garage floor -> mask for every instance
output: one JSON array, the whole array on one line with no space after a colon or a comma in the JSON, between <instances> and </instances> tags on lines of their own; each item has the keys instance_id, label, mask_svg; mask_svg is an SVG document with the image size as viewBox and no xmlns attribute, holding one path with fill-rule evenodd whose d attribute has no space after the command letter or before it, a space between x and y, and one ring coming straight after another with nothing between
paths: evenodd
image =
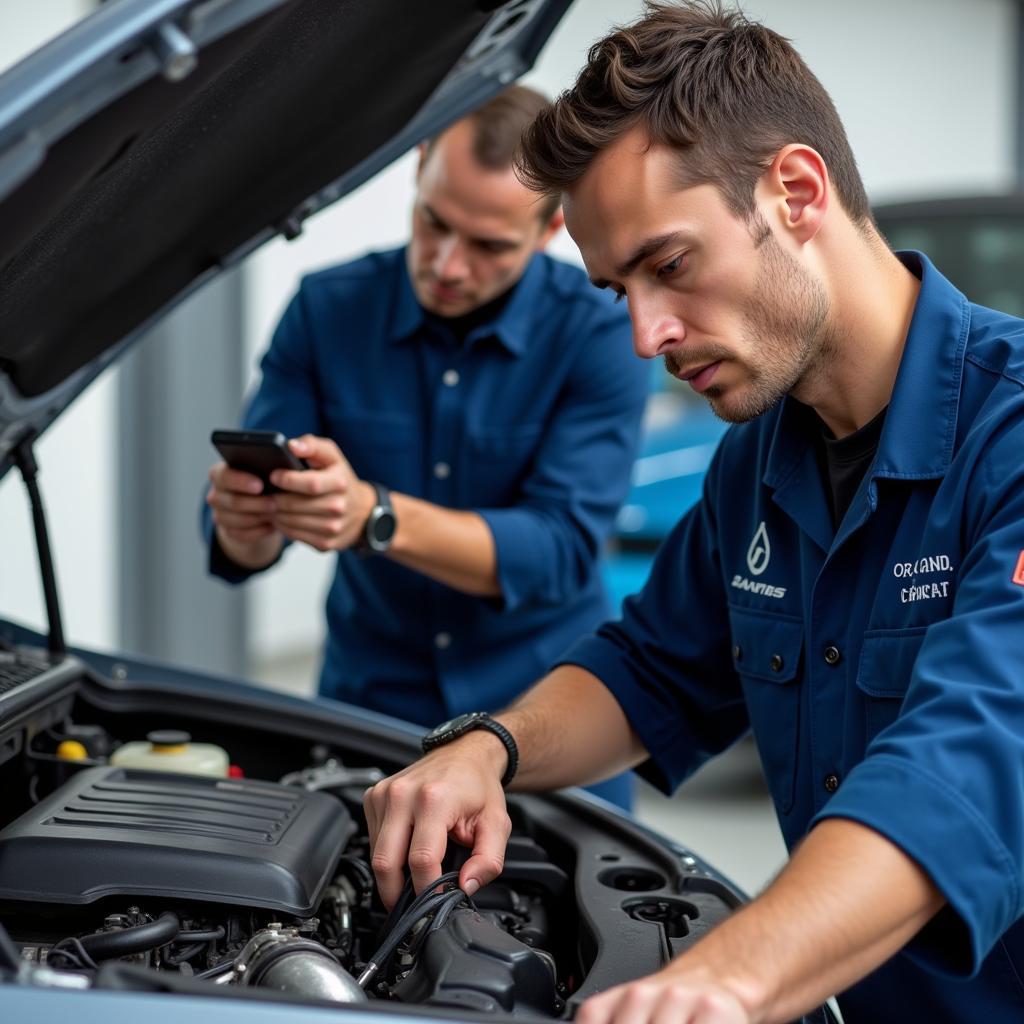
<instances>
[{"instance_id":1,"label":"garage floor","mask_svg":"<svg viewBox=\"0 0 1024 1024\"><path fill-rule=\"evenodd\" d=\"M752 742L745 740L704 768L669 799L645 783L639 783L635 811L639 820L693 850L752 896L759 892L784 864L786 853ZM316 657L306 655L257 664L250 674L255 681L269 687L303 695L312 694L317 667Z\"/></svg>"}]
</instances>

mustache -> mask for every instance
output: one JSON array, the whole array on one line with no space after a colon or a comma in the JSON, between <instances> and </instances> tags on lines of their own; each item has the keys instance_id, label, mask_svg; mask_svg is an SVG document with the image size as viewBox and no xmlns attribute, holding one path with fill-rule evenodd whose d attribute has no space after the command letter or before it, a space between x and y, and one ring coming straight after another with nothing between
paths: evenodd
<instances>
[{"instance_id":1,"label":"mustache","mask_svg":"<svg viewBox=\"0 0 1024 1024\"><path fill-rule=\"evenodd\" d=\"M731 353L722 346L708 346L688 348L684 352L674 351L665 354L664 359L665 370L671 375L677 376L685 370L704 366L731 358Z\"/></svg>"}]
</instances>

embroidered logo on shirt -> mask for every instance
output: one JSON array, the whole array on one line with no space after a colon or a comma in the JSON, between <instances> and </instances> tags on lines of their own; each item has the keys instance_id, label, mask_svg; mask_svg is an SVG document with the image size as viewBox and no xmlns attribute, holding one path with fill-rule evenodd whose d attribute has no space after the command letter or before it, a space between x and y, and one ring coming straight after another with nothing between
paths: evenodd
<instances>
[{"instance_id":1,"label":"embroidered logo on shirt","mask_svg":"<svg viewBox=\"0 0 1024 1024\"><path fill-rule=\"evenodd\" d=\"M1019 585L1024 586L1024 550L1022 550L1012 579L1012 582Z\"/></svg>"},{"instance_id":2,"label":"embroidered logo on shirt","mask_svg":"<svg viewBox=\"0 0 1024 1024\"><path fill-rule=\"evenodd\" d=\"M771 554L771 549L764 521L762 521L756 530L747 553L747 564L752 575L759 576L767 569Z\"/></svg>"},{"instance_id":3,"label":"embroidered logo on shirt","mask_svg":"<svg viewBox=\"0 0 1024 1024\"><path fill-rule=\"evenodd\" d=\"M761 575L768 567L771 555L771 548L764 521L758 525L748 549L746 559L749 570L753 576ZM754 581L736 573L731 582L732 587L754 594L779 599L785 596L786 588L760 581Z\"/></svg>"},{"instance_id":4,"label":"embroidered logo on shirt","mask_svg":"<svg viewBox=\"0 0 1024 1024\"><path fill-rule=\"evenodd\" d=\"M893 575L900 579L912 580L912 584L900 588L900 599L903 604L926 600L949 597L952 579L937 579L933 577L952 576L956 568L947 554L920 557L915 562L896 562L893 566Z\"/></svg>"}]
</instances>

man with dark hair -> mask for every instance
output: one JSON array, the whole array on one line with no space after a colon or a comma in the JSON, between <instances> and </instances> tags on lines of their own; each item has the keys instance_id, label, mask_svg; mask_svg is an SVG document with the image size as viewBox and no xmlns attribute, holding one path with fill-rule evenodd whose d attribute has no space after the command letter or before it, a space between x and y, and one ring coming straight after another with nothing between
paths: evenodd
<instances>
[{"instance_id":1,"label":"man with dark hair","mask_svg":"<svg viewBox=\"0 0 1024 1024\"><path fill-rule=\"evenodd\" d=\"M562 224L558 198L538 196L517 180L511 162L524 128L548 102L534 91L516 85L421 147L411 240L406 249L380 253L306 277L286 311L262 362L262 379L243 421L247 428L280 430L311 470L277 472L272 481L281 492L263 494L259 479L217 463L212 469L204 521L212 572L234 583L274 564L289 540L337 553L337 569L327 600L328 632L319 692L426 725L476 707L501 708L543 674L566 648L610 613L599 570L600 551L628 486L649 376L629 352L627 312L593 290L582 272L541 252ZM628 807L631 787L626 776L598 786L599 794Z\"/></svg>"},{"instance_id":2,"label":"man with dark hair","mask_svg":"<svg viewBox=\"0 0 1024 1024\"><path fill-rule=\"evenodd\" d=\"M554 671L488 727L428 733L428 756L366 794L374 866L385 901L395 900L406 860L419 886L436 876L448 834L473 847L459 880L470 893L499 873L509 828L501 784L531 790L591 780L633 764L666 792L751 728L792 859L765 892L653 976L605 992L582 1005L579 1024L787 1021L837 992L847 1022L1024 1020L1024 671L1017 656L1024 617L1024 323L967 302L920 252L892 253L875 227L841 123L828 96L785 39L710 3L656 4L643 19L596 44L577 82L527 133L520 165L524 181L563 196L566 221L595 284L628 300L635 350L691 384L732 427L719 446L700 501L665 541L643 592L628 601L622 619L580 642Z\"/></svg>"}]
</instances>

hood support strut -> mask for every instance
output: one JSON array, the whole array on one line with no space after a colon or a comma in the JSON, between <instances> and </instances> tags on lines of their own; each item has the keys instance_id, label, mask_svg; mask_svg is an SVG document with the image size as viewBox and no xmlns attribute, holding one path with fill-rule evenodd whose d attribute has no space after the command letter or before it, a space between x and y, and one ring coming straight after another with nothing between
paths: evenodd
<instances>
[{"instance_id":1,"label":"hood support strut","mask_svg":"<svg viewBox=\"0 0 1024 1024\"><path fill-rule=\"evenodd\" d=\"M11 454L23 478L30 501L49 629L49 652L59 661L66 653L54 567L49 540L45 512L37 482L38 467L33 450L33 445L37 435L34 430L29 430L14 446Z\"/></svg>"}]
</instances>

